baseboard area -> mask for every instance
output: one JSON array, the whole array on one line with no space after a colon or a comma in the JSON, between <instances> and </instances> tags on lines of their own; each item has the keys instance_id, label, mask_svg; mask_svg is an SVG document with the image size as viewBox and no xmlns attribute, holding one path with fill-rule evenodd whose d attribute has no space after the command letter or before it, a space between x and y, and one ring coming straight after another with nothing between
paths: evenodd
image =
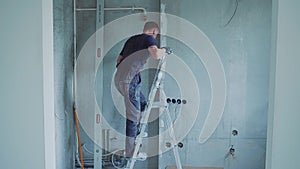
<instances>
[{"instance_id":1,"label":"baseboard area","mask_svg":"<svg viewBox=\"0 0 300 169\"><path fill-rule=\"evenodd\" d=\"M183 169L223 169L225 168L213 167L193 167L183 166ZM177 169L177 167L175 166L170 166L166 167L166 169Z\"/></svg>"}]
</instances>

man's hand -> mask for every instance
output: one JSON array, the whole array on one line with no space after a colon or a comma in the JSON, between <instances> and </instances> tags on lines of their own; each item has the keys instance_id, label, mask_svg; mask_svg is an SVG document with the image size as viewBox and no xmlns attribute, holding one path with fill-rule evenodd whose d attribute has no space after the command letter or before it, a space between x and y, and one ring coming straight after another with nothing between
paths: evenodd
<instances>
[{"instance_id":1,"label":"man's hand","mask_svg":"<svg viewBox=\"0 0 300 169\"><path fill-rule=\"evenodd\" d=\"M173 52L173 50L169 47L162 47L162 49L165 49L167 54L172 54Z\"/></svg>"},{"instance_id":2,"label":"man's hand","mask_svg":"<svg viewBox=\"0 0 300 169\"><path fill-rule=\"evenodd\" d=\"M123 58L122 54L121 56L120 54L117 59L117 62L116 67L118 67L118 66L122 60Z\"/></svg>"}]
</instances>

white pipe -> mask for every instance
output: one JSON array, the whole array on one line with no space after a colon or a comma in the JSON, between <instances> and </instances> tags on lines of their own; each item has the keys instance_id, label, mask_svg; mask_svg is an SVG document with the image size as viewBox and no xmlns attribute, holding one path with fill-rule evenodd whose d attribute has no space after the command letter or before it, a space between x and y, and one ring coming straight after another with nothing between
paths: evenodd
<instances>
[{"instance_id":1,"label":"white pipe","mask_svg":"<svg viewBox=\"0 0 300 169\"><path fill-rule=\"evenodd\" d=\"M104 11L114 11L129 10L134 10L132 11L136 10L139 10L143 12L145 15L146 13L147 12L145 8L139 7L121 7L119 8L104 8ZM98 9L94 8L76 8L73 10L78 11L95 11Z\"/></svg>"},{"instance_id":2,"label":"white pipe","mask_svg":"<svg viewBox=\"0 0 300 169\"><path fill-rule=\"evenodd\" d=\"M76 62L76 55L77 51L76 44L77 46L76 41L77 34L76 23L76 12L75 12L73 14L73 77L72 90L74 107L72 108L76 108L76 98L75 94L76 86L76 72L75 68ZM76 132L75 131L76 141L76 149L75 156L78 163L80 167L81 169L82 167L82 165L80 160L79 160L78 143L78 137ZM73 8L74 12L76 9L76 0L73 0Z\"/></svg>"},{"instance_id":3,"label":"white pipe","mask_svg":"<svg viewBox=\"0 0 300 169\"><path fill-rule=\"evenodd\" d=\"M96 11L98 9L94 8L77 8L74 10L79 11Z\"/></svg>"},{"instance_id":4,"label":"white pipe","mask_svg":"<svg viewBox=\"0 0 300 169\"><path fill-rule=\"evenodd\" d=\"M144 14L146 14L146 9L141 7L126 7L128 8L124 7L126 8L104 8L104 10L109 11L125 10L139 10L143 11Z\"/></svg>"},{"instance_id":5,"label":"white pipe","mask_svg":"<svg viewBox=\"0 0 300 169\"><path fill-rule=\"evenodd\" d=\"M76 60L77 52L77 42L76 40L77 36L76 21L76 12L75 12L74 12L73 17L73 32L74 30L73 35L73 60L74 58L73 63L73 70L74 68L73 72L74 73L73 82L73 100L75 104L75 92L76 88L75 89L76 85L75 87L76 80L75 82L76 78L75 69ZM77 9L76 8L76 0L73 0L73 7L74 11ZM77 107L75 105L73 106Z\"/></svg>"}]
</instances>

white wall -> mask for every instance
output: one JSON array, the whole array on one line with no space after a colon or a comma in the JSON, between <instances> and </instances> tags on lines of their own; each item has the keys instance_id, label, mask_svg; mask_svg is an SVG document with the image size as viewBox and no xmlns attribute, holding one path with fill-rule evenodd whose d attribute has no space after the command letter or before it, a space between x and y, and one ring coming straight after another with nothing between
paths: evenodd
<instances>
[{"instance_id":1,"label":"white wall","mask_svg":"<svg viewBox=\"0 0 300 169\"><path fill-rule=\"evenodd\" d=\"M280 169L285 168L294 169L298 169L300 165L300 148L299 144L300 140L300 134L299 130L300 126L299 119L300 121L300 78L299 74L300 68L299 46L300 42L300 22L299 17L300 13L299 9L300 1L296 0L273 0L273 48L271 76L270 112L269 118L267 158L267 169Z\"/></svg>"},{"instance_id":2,"label":"white wall","mask_svg":"<svg viewBox=\"0 0 300 169\"><path fill-rule=\"evenodd\" d=\"M16 169L41 169L45 168L44 118L43 75L43 34L42 5L43 1L37 0L29 0L25 1L17 0L1 0L0 5L0 21L1 25L0 38L0 75L1 79L0 86L0 110L1 114L0 123L0 143L1 147L0 160L1 168ZM45 90L51 90L50 88Z\"/></svg>"}]
</instances>

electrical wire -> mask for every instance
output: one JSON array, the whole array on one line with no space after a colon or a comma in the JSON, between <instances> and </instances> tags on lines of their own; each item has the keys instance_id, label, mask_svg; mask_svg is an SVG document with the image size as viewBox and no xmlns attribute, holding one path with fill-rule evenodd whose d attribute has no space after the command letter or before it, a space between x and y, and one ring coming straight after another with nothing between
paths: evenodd
<instances>
[{"instance_id":1,"label":"electrical wire","mask_svg":"<svg viewBox=\"0 0 300 169\"><path fill-rule=\"evenodd\" d=\"M121 154L124 153L125 150L121 149L118 149L114 151L110 154L113 154L111 158L112 165L116 168L118 169L122 169L125 167L123 165L120 167L115 164L115 158L117 157L114 157L120 155L116 153L121 152Z\"/></svg>"},{"instance_id":2,"label":"electrical wire","mask_svg":"<svg viewBox=\"0 0 300 169\"><path fill-rule=\"evenodd\" d=\"M94 153L92 151L88 150L88 147L87 149L86 144L83 144L82 146L85 151L90 154L94 155ZM117 151L118 151L120 150L115 150L115 151L105 154L102 155L102 157L109 156L113 154Z\"/></svg>"},{"instance_id":3,"label":"electrical wire","mask_svg":"<svg viewBox=\"0 0 300 169\"><path fill-rule=\"evenodd\" d=\"M232 16L230 18L224 26L225 27L230 24L230 23L235 15L238 8L239 2L238 1L240 0L236 0L236 4L235 9Z\"/></svg>"},{"instance_id":4,"label":"electrical wire","mask_svg":"<svg viewBox=\"0 0 300 169\"><path fill-rule=\"evenodd\" d=\"M94 153L92 151L88 150L85 144L82 145L82 146L84 150L90 154L94 155Z\"/></svg>"},{"instance_id":5,"label":"electrical wire","mask_svg":"<svg viewBox=\"0 0 300 169\"><path fill-rule=\"evenodd\" d=\"M76 158L76 159L81 169L82 167L82 166L81 162L79 158L79 154L78 143L78 139L74 139L76 140L76 154L75 152L76 156L75 154ZM77 134L75 131L76 138L78 138Z\"/></svg>"},{"instance_id":6,"label":"electrical wire","mask_svg":"<svg viewBox=\"0 0 300 169\"><path fill-rule=\"evenodd\" d=\"M78 147L77 147L79 150L79 155L81 166L82 169L84 169L84 163L82 150L81 141L80 132L78 119L75 107L73 112L74 114L74 116L75 124L77 136L78 143Z\"/></svg>"}]
</instances>

